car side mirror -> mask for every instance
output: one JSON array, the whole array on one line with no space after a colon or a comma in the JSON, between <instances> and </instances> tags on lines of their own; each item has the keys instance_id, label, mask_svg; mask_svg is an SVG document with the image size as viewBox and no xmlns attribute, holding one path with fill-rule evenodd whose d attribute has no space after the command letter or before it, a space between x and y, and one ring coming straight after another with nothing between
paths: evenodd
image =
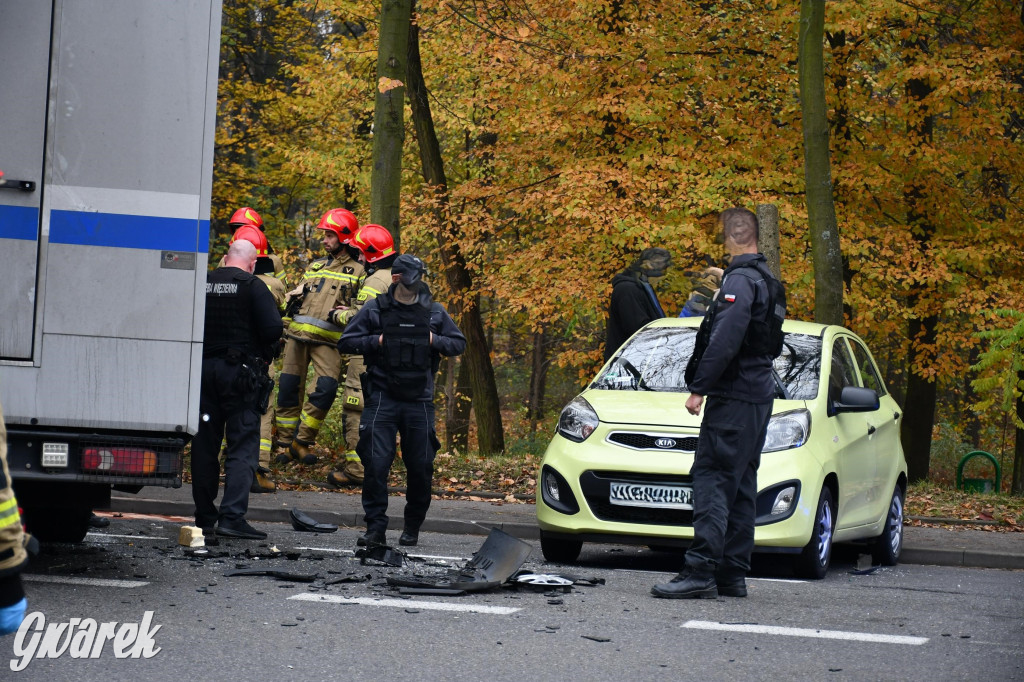
<instances>
[{"instance_id":1,"label":"car side mirror","mask_svg":"<svg viewBox=\"0 0 1024 682\"><path fill-rule=\"evenodd\" d=\"M839 400L832 403L832 415L846 412L870 412L879 409L880 404L877 392L872 389L852 386L847 386L842 389Z\"/></svg>"}]
</instances>

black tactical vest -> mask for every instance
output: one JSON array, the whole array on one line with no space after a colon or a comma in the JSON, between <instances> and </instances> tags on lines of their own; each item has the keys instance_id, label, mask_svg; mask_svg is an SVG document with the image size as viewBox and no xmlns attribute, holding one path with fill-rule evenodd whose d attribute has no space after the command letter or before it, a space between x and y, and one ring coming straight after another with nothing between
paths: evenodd
<instances>
[{"instance_id":1,"label":"black tactical vest","mask_svg":"<svg viewBox=\"0 0 1024 682\"><path fill-rule=\"evenodd\" d=\"M229 349L247 351L252 341L251 316L251 286L256 277L237 268L218 268L207 275L204 343L203 357L216 357L224 355Z\"/></svg>"},{"instance_id":2,"label":"black tactical vest","mask_svg":"<svg viewBox=\"0 0 1024 682\"><path fill-rule=\"evenodd\" d=\"M387 392L394 398L400 400L418 400L429 387L432 373L430 339L430 308L419 304L409 305L395 305L388 295L381 295L377 299L380 310L380 319L382 327L383 343L380 355L381 363L387 376Z\"/></svg>"}]
</instances>

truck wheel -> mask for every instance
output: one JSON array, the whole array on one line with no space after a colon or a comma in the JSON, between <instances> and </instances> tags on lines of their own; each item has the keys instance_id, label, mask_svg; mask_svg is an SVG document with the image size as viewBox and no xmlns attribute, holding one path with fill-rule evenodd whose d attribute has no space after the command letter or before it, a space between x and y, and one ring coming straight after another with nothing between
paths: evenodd
<instances>
[{"instance_id":1,"label":"truck wheel","mask_svg":"<svg viewBox=\"0 0 1024 682\"><path fill-rule=\"evenodd\" d=\"M87 507L63 508L29 507L24 510L24 520L28 531L42 542L61 542L74 543L81 542L85 537L88 531L91 514L91 508Z\"/></svg>"}]
</instances>

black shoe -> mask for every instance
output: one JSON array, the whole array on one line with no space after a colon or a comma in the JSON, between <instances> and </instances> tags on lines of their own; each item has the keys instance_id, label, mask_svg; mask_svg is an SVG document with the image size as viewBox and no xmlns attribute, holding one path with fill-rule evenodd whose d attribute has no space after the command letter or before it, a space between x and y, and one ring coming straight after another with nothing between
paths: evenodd
<instances>
[{"instance_id":1,"label":"black shoe","mask_svg":"<svg viewBox=\"0 0 1024 682\"><path fill-rule=\"evenodd\" d=\"M403 546L416 546L418 543L418 539L419 531L404 531L399 538L399 544Z\"/></svg>"},{"instance_id":2,"label":"black shoe","mask_svg":"<svg viewBox=\"0 0 1024 682\"><path fill-rule=\"evenodd\" d=\"M207 546L219 546L219 540L217 539L215 526L201 528L204 538L204 544Z\"/></svg>"},{"instance_id":3,"label":"black shoe","mask_svg":"<svg viewBox=\"0 0 1024 682\"><path fill-rule=\"evenodd\" d=\"M110 519L106 517L102 517L92 514L89 520L89 526L93 528L106 528L110 526Z\"/></svg>"},{"instance_id":4,"label":"black shoe","mask_svg":"<svg viewBox=\"0 0 1024 682\"><path fill-rule=\"evenodd\" d=\"M357 539L357 546L366 546L371 547L377 545L386 545L386 540L385 533L381 531L368 531Z\"/></svg>"},{"instance_id":5,"label":"black shoe","mask_svg":"<svg viewBox=\"0 0 1024 682\"><path fill-rule=\"evenodd\" d=\"M667 583L655 585L651 590L652 595L659 598L680 599L716 598L718 593L716 582L713 575L696 573L685 570Z\"/></svg>"},{"instance_id":6,"label":"black shoe","mask_svg":"<svg viewBox=\"0 0 1024 682\"><path fill-rule=\"evenodd\" d=\"M747 589L745 581L745 576L744 572L729 571L724 572L716 572L715 576L716 580L718 596L737 597L747 597Z\"/></svg>"},{"instance_id":7,"label":"black shoe","mask_svg":"<svg viewBox=\"0 0 1024 682\"><path fill-rule=\"evenodd\" d=\"M243 519L238 521L226 523L222 521L218 524L216 531L217 535L234 538L263 540L267 538L267 533L258 530L254 528Z\"/></svg>"}]
</instances>

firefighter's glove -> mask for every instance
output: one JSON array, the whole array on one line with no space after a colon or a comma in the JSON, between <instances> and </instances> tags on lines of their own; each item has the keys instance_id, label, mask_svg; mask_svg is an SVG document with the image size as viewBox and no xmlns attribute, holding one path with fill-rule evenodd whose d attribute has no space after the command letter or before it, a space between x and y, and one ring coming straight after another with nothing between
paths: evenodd
<instances>
[{"instance_id":1,"label":"firefighter's glove","mask_svg":"<svg viewBox=\"0 0 1024 682\"><path fill-rule=\"evenodd\" d=\"M328 321L333 324L340 327L344 327L353 315L353 310L346 307L339 307L331 310L328 316Z\"/></svg>"}]
</instances>

